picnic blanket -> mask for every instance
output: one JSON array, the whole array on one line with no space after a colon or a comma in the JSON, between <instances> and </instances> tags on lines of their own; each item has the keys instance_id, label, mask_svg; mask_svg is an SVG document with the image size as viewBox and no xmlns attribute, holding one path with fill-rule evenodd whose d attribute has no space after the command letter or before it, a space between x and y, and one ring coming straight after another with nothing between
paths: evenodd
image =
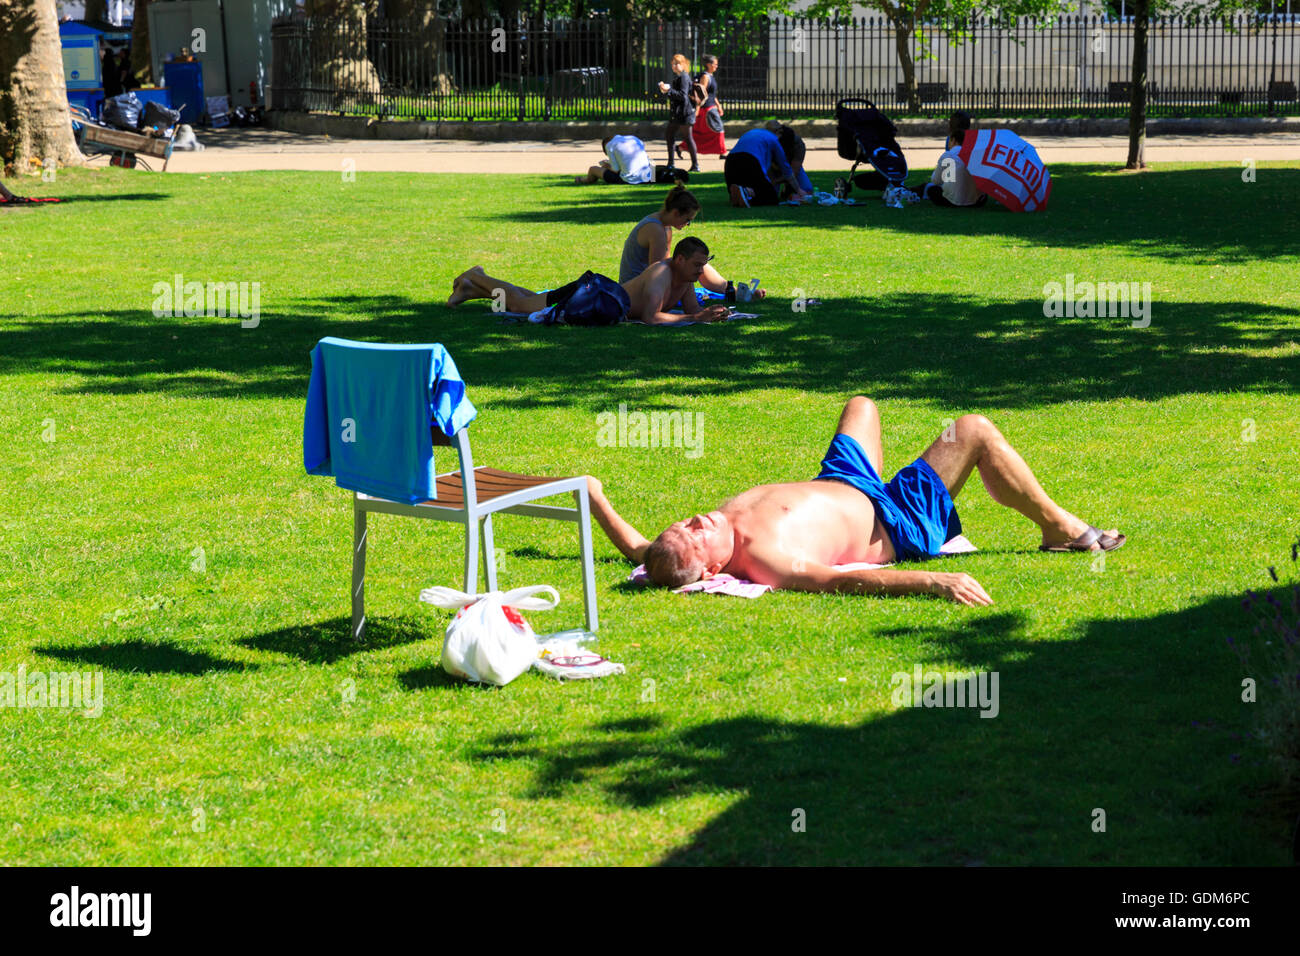
<instances>
[{"instance_id":1,"label":"picnic blanket","mask_svg":"<svg viewBox=\"0 0 1300 956\"><path fill-rule=\"evenodd\" d=\"M847 197L843 198L836 197L833 193L822 191L817 191L812 194L811 199L803 202L793 199L783 201L781 205L797 206L814 204L823 206L844 205L857 205L858 203L855 199Z\"/></svg>"},{"instance_id":2,"label":"picnic blanket","mask_svg":"<svg viewBox=\"0 0 1300 956\"><path fill-rule=\"evenodd\" d=\"M503 322L546 324L554 306L548 306L531 313L515 312L494 312L502 317ZM725 294L701 288L695 288L696 298L700 305L706 306L725 302ZM725 321L759 318L760 314L752 313L732 312ZM668 327L684 327L700 324L718 324L716 323L699 323L692 320L684 320L671 323L658 323ZM669 313L685 315L681 309L673 309ZM649 324L630 319L626 324ZM754 280L755 288L759 280Z\"/></svg>"},{"instance_id":3,"label":"picnic blanket","mask_svg":"<svg viewBox=\"0 0 1300 956\"><path fill-rule=\"evenodd\" d=\"M552 306L532 313L510 312L493 313L503 317L503 321L520 323L525 322L536 324L546 324ZM669 323L655 323L663 327L684 327L699 324L720 324L718 323L700 323L690 319L681 310L672 310L671 314L679 314L683 316L683 320ZM740 319L752 319L761 317L756 313L747 313L735 312L730 314L724 322L734 321ZM639 324L646 325L651 324L633 320L628 320L621 324Z\"/></svg>"},{"instance_id":4,"label":"picnic blanket","mask_svg":"<svg viewBox=\"0 0 1300 956\"><path fill-rule=\"evenodd\" d=\"M770 591L775 590L772 586L759 584L727 574L719 574L708 579L699 581L674 589L673 593L685 594L698 592L747 598L757 598ZM944 544L940 553L944 556L975 552L979 550L963 535L958 535ZM891 564L873 564L866 561L833 566L835 570L843 572L889 567ZM642 564L630 573L628 580L634 583L648 586L651 582Z\"/></svg>"}]
</instances>

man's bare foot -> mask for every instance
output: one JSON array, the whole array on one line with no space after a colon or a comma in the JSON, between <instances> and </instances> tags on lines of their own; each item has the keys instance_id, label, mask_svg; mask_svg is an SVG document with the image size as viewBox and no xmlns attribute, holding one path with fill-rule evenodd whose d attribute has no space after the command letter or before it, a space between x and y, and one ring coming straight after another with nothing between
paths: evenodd
<instances>
[{"instance_id":1,"label":"man's bare foot","mask_svg":"<svg viewBox=\"0 0 1300 956\"><path fill-rule=\"evenodd\" d=\"M457 279L457 285L455 291L448 298L446 303L450 306L455 306L476 297L477 290L474 284L464 275Z\"/></svg>"},{"instance_id":2,"label":"man's bare foot","mask_svg":"<svg viewBox=\"0 0 1300 956\"><path fill-rule=\"evenodd\" d=\"M479 267L471 267L471 268L460 274L453 279L453 296L458 291L462 282L474 269Z\"/></svg>"}]
</instances>

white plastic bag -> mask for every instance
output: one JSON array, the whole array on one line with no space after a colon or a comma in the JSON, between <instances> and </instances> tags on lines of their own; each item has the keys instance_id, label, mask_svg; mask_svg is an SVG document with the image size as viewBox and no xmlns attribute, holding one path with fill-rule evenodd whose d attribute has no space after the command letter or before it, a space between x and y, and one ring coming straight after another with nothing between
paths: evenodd
<instances>
[{"instance_id":1,"label":"white plastic bag","mask_svg":"<svg viewBox=\"0 0 1300 956\"><path fill-rule=\"evenodd\" d=\"M537 585L504 592L496 591L481 595L467 593L444 587L426 588L419 593L420 600L448 609L460 609L447 627L440 664L449 673L472 681L504 686L530 668L539 655L539 645L533 629L516 610L549 610L558 605L560 599L557 591L549 585ZM548 591L550 598L531 596Z\"/></svg>"}]
</instances>

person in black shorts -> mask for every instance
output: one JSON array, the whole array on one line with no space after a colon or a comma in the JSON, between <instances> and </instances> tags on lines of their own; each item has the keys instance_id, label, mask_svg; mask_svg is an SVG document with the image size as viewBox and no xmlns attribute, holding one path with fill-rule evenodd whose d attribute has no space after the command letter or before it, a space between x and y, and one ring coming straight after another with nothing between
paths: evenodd
<instances>
[{"instance_id":1,"label":"person in black shorts","mask_svg":"<svg viewBox=\"0 0 1300 956\"><path fill-rule=\"evenodd\" d=\"M787 147L793 148L795 139L784 145L777 134L765 129L754 129L743 134L726 156L724 174L732 206L753 206L776 205L782 200L777 186L785 185L790 196L801 201L810 195L803 189L792 166Z\"/></svg>"},{"instance_id":2,"label":"person in black shorts","mask_svg":"<svg viewBox=\"0 0 1300 956\"><path fill-rule=\"evenodd\" d=\"M706 244L692 236L678 241L671 258L652 263L641 273L621 284L630 302L627 318L649 324L664 324L724 321L731 311L726 305L702 306L693 291L711 257ZM500 302L509 312L532 313L567 300L582 279L543 293L530 290L488 275L481 266L474 266L456 278L447 304L453 306L475 299L492 299ZM668 311L680 306L682 312L676 314Z\"/></svg>"}]
</instances>

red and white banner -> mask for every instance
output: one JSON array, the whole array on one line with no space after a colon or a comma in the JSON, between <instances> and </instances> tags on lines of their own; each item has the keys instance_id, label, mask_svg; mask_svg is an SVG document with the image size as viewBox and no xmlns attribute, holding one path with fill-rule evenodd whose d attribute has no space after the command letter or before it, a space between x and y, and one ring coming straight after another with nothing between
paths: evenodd
<instances>
[{"instance_id":1,"label":"red and white banner","mask_svg":"<svg viewBox=\"0 0 1300 956\"><path fill-rule=\"evenodd\" d=\"M980 189L1013 211L1036 211L1046 208L1051 193L1051 176L1033 146L1008 129L986 129L967 131L959 156Z\"/></svg>"}]
</instances>

